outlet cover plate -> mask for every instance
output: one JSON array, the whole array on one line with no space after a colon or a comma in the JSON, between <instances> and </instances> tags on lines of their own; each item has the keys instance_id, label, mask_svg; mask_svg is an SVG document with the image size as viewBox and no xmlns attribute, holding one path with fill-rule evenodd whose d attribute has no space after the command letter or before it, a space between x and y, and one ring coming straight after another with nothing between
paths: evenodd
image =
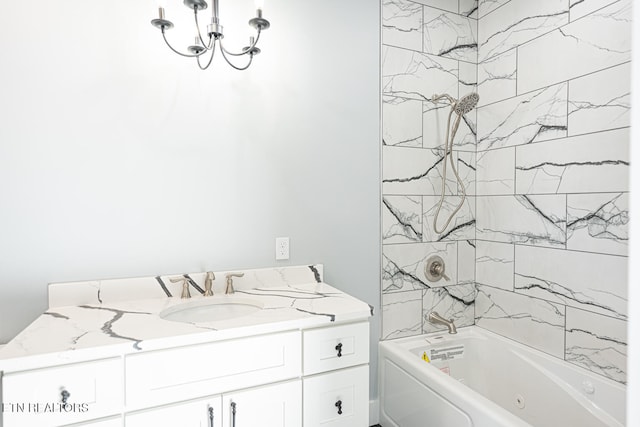
<instances>
[{"instance_id":1,"label":"outlet cover plate","mask_svg":"<svg viewBox=\"0 0 640 427\"><path fill-rule=\"evenodd\" d=\"M289 237L277 237L275 240L275 260L289 260Z\"/></svg>"}]
</instances>

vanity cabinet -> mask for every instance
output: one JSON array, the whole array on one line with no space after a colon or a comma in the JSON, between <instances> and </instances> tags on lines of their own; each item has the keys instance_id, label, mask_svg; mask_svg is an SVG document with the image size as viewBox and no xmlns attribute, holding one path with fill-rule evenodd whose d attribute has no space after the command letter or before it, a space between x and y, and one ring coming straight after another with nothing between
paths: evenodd
<instances>
[{"instance_id":1,"label":"vanity cabinet","mask_svg":"<svg viewBox=\"0 0 640 427\"><path fill-rule=\"evenodd\" d=\"M253 389L234 392L223 395L223 418L225 426L244 427L297 427L302 425L302 394L301 379Z\"/></svg>"},{"instance_id":2,"label":"vanity cabinet","mask_svg":"<svg viewBox=\"0 0 640 427\"><path fill-rule=\"evenodd\" d=\"M192 427L222 427L222 408L220 396L212 397L173 405L169 405L157 408L125 414L125 427L154 427L169 426Z\"/></svg>"},{"instance_id":3,"label":"vanity cabinet","mask_svg":"<svg viewBox=\"0 0 640 427\"><path fill-rule=\"evenodd\" d=\"M87 411L30 414L4 411L0 427L19 427L30 425L62 426L74 424L96 420L95 427L144 427L163 426L200 427L368 427L369 341L369 324L367 320L308 329L301 329L125 354L112 358L20 372L10 372L1 377L3 402L66 402L89 405Z\"/></svg>"},{"instance_id":4,"label":"vanity cabinet","mask_svg":"<svg viewBox=\"0 0 640 427\"><path fill-rule=\"evenodd\" d=\"M303 364L304 368L303 391L304 400L303 405L304 427L339 427L368 426L368 402L369 322L360 322L329 327L313 329L303 331Z\"/></svg>"}]
</instances>

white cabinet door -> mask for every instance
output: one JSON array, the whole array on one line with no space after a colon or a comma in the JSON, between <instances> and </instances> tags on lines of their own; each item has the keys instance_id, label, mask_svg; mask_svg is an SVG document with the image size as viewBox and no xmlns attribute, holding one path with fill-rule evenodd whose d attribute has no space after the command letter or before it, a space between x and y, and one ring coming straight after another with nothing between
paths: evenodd
<instances>
[{"instance_id":1,"label":"white cabinet door","mask_svg":"<svg viewBox=\"0 0 640 427\"><path fill-rule=\"evenodd\" d=\"M301 380L289 382L225 394L223 398L223 418L225 427L300 427L302 423L302 399Z\"/></svg>"},{"instance_id":2,"label":"white cabinet door","mask_svg":"<svg viewBox=\"0 0 640 427\"><path fill-rule=\"evenodd\" d=\"M318 375L304 379L303 391L304 399L304 427L369 427L369 407L368 397L369 389L368 385L369 371L368 364L358 367L346 369Z\"/></svg>"},{"instance_id":3,"label":"white cabinet door","mask_svg":"<svg viewBox=\"0 0 640 427\"><path fill-rule=\"evenodd\" d=\"M75 424L74 427L123 427L123 421L121 417L117 418L112 418L105 420L94 421L80 424Z\"/></svg>"},{"instance_id":4,"label":"white cabinet door","mask_svg":"<svg viewBox=\"0 0 640 427\"><path fill-rule=\"evenodd\" d=\"M222 427L221 397L218 396L174 405L158 407L125 415L125 427L160 427L169 426L192 427Z\"/></svg>"}]
</instances>

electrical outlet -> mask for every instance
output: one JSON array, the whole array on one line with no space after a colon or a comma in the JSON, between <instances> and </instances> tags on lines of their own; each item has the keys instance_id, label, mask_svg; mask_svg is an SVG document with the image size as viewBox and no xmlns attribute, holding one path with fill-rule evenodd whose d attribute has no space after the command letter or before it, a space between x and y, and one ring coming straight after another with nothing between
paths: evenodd
<instances>
[{"instance_id":1,"label":"electrical outlet","mask_svg":"<svg viewBox=\"0 0 640 427\"><path fill-rule=\"evenodd\" d=\"M277 237L275 240L275 260L289 260L289 237Z\"/></svg>"}]
</instances>

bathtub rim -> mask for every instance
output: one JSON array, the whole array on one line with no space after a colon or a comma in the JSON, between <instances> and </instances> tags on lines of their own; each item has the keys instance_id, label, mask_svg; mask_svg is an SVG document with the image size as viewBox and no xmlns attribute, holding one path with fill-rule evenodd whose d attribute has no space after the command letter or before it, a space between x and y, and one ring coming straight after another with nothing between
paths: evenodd
<instances>
[{"instance_id":1,"label":"bathtub rim","mask_svg":"<svg viewBox=\"0 0 640 427\"><path fill-rule=\"evenodd\" d=\"M432 384L438 386L438 393L451 403L463 399L468 407L463 409L476 411L480 408L492 408L496 418L510 426L531 426L531 425L481 394L463 384L453 381L448 377L440 374L434 366L427 365L410 350L421 346L425 347L443 345L454 340L469 338L497 340L503 344L512 347L518 356L532 356L535 362L536 357L557 366L562 365L562 369L570 370L573 374L594 379L626 395L627 386L604 376L548 354L542 351L474 325L458 329L458 334L452 335L445 331L440 331L414 336L378 341L379 363L380 418L389 420L384 412L384 364L387 354L392 354L390 360L399 367L416 378L423 378L426 374L429 381L428 387ZM585 397L590 402L612 418L621 426L625 425L625 412L623 407L620 419L604 409L596 402ZM439 343L428 342L424 339L434 339L441 336L446 339ZM393 361L398 358L401 362ZM429 368L425 374L425 367ZM604 406L616 406L614 404Z\"/></svg>"}]
</instances>

